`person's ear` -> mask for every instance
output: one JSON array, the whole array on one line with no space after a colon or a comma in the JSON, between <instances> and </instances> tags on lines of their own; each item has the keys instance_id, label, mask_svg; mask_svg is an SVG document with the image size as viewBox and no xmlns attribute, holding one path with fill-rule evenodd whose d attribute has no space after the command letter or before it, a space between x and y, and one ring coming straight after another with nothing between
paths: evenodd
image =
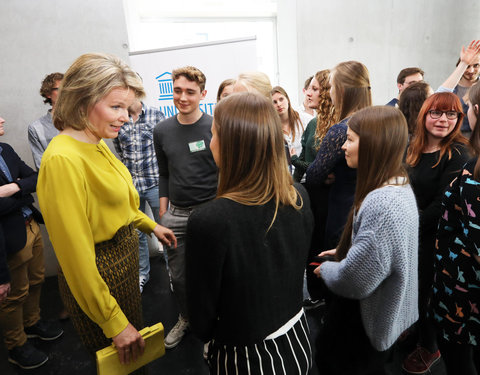
<instances>
[{"instance_id":1,"label":"person's ear","mask_svg":"<svg viewBox=\"0 0 480 375\"><path fill-rule=\"evenodd\" d=\"M479 114L479 105L477 104L475 104L473 110L474 108L474 112L477 117Z\"/></svg>"}]
</instances>

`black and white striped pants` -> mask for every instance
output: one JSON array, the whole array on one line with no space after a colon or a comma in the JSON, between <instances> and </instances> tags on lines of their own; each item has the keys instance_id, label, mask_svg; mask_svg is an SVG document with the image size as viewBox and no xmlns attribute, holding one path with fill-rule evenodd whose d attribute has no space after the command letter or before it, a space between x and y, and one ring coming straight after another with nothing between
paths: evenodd
<instances>
[{"instance_id":1,"label":"black and white striped pants","mask_svg":"<svg viewBox=\"0 0 480 375\"><path fill-rule=\"evenodd\" d=\"M312 365L312 350L309 338L309 329L305 315L304 313L299 321L286 333L273 339L269 339L258 343L245 346L224 345L214 340L210 343L208 355L208 362L210 370L210 374L226 374L239 375L243 374L282 375L307 375Z\"/></svg>"}]
</instances>

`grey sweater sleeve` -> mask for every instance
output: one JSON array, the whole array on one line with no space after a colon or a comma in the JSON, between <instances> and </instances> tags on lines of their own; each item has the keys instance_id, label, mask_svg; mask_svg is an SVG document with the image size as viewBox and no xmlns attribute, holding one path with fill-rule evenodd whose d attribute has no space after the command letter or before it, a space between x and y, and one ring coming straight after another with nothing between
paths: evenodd
<instances>
[{"instance_id":1,"label":"grey sweater sleeve","mask_svg":"<svg viewBox=\"0 0 480 375\"><path fill-rule=\"evenodd\" d=\"M400 249L404 240L398 218L403 214L391 203L391 199L384 199L388 192L377 190L368 195L362 204L353 227L357 226L351 247L345 259L340 262L326 262L320 267L322 277L329 288L336 294L353 299L363 299L372 294L391 272L392 255L398 245Z\"/></svg>"}]
</instances>

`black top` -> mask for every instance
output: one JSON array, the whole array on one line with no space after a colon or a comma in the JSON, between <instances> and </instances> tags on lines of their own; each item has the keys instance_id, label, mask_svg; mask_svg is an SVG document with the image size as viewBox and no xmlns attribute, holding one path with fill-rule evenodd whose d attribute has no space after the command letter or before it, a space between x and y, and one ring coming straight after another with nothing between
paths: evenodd
<instances>
[{"instance_id":1,"label":"black top","mask_svg":"<svg viewBox=\"0 0 480 375\"><path fill-rule=\"evenodd\" d=\"M345 225L351 208L353 203L356 185L356 169L348 167L342 147L346 140L347 126L347 122L349 118L345 119L331 127L327 133L321 144L315 159L308 168L306 174L306 183L310 191L314 191L325 182L329 174L334 174L335 178L334 182L331 186L328 199L328 214L326 222L325 237L325 246L330 249L337 246Z\"/></svg>"},{"instance_id":2,"label":"black top","mask_svg":"<svg viewBox=\"0 0 480 375\"><path fill-rule=\"evenodd\" d=\"M176 116L171 117L159 123L155 126L153 134L155 151L159 168L159 197L168 197L173 204L182 207L194 206L214 198L216 194L217 184L217 169L210 148L212 117L204 113L196 123L186 125L179 123Z\"/></svg>"},{"instance_id":3,"label":"black top","mask_svg":"<svg viewBox=\"0 0 480 375\"><path fill-rule=\"evenodd\" d=\"M213 338L220 343L235 345L245 345L260 342L283 325L302 309L303 291L303 277L313 226L313 222L308 195L303 187L296 183L295 188L300 192L304 206L298 211L290 206L279 207L273 226L268 230L274 215L275 206L273 201L261 206L247 206L228 199L220 198L207 203L194 211L191 215L187 226L186 247L186 265L187 299L189 319L192 330L205 342Z\"/></svg>"},{"instance_id":4,"label":"black top","mask_svg":"<svg viewBox=\"0 0 480 375\"><path fill-rule=\"evenodd\" d=\"M431 168L438 162L440 151L429 153L423 153L418 164L414 167L409 167L408 172L411 184L415 194L420 215L420 229L419 233L421 237L430 237L434 236L441 213L441 201L445 189L455 177L469 158L467 148L461 144L456 143L452 145L451 159L448 156L448 152L445 153L440 162L435 168Z\"/></svg>"}]
</instances>

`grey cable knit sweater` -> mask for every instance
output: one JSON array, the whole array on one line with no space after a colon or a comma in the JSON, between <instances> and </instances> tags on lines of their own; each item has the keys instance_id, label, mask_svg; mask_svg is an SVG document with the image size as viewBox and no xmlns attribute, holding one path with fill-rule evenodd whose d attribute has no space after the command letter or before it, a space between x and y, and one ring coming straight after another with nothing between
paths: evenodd
<instances>
[{"instance_id":1,"label":"grey cable knit sweater","mask_svg":"<svg viewBox=\"0 0 480 375\"><path fill-rule=\"evenodd\" d=\"M354 220L352 239L352 245L345 259L340 262L325 262L320 269L322 277L327 285L334 293L347 298L360 300L362 320L366 332L374 348L381 351L386 350L391 347L401 333L418 319L418 278L417 263L418 241L418 212L415 198L410 185L392 186L388 185L370 192L364 200Z\"/></svg>"}]
</instances>

